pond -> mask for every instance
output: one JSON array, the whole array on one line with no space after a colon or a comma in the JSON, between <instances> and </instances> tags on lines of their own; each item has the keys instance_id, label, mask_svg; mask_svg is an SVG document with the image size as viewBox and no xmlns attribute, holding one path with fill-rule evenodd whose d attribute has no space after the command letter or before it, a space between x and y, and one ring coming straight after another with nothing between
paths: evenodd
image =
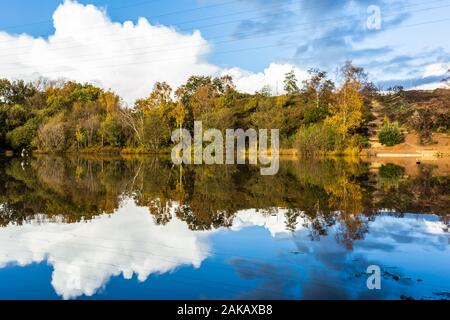
<instances>
[{"instance_id":1,"label":"pond","mask_svg":"<svg viewBox=\"0 0 450 320\"><path fill-rule=\"evenodd\" d=\"M60 157L39 156L27 159L0 158L0 299L363 299L450 299L450 235L450 161L440 161L418 164L410 160L365 161L358 159L323 159L280 162L280 172L274 176L261 176L258 166L173 166L169 159L154 157ZM381 269L381 290L369 290L367 268L374 265Z\"/></svg>"}]
</instances>

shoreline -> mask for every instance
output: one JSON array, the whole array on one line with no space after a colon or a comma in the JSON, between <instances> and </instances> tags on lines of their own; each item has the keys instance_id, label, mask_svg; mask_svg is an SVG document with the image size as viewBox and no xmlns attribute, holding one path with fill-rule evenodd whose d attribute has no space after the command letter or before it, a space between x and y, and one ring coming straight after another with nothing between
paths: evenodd
<instances>
[{"instance_id":1,"label":"shoreline","mask_svg":"<svg viewBox=\"0 0 450 320\"><path fill-rule=\"evenodd\" d=\"M326 156L335 157L351 157L383 158L397 158L401 159L410 158L408 159L414 158L423 160L428 159L432 160L435 159L450 158L450 151L437 149L425 150L403 150L399 151L375 148L362 149L361 152L348 154L344 152L340 153L339 152L324 154L319 154L315 157L322 157ZM30 152L31 154L40 155L112 155L135 156L151 155L166 156L171 155L170 149L166 149L155 151L144 150L137 148L124 148L126 149L114 148L97 148L89 150L71 151L60 153L47 152L36 150ZM297 159L301 158L300 152L294 148L283 148L279 150L279 155L284 158L288 157ZM20 152L15 152L11 150L2 150L2 153L7 156L15 156L20 155ZM244 152L248 155L249 151Z\"/></svg>"}]
</instances>

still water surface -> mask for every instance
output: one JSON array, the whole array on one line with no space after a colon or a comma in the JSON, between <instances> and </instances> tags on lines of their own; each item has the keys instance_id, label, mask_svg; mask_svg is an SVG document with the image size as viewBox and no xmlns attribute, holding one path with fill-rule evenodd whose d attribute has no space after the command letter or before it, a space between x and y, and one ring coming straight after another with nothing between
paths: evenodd
<instances>
[{"instance_id":1,"label":"still water surface","mask_svg":"<svg viewBox=\"0 0 450 320\"><path fill-rule=\"evenodd\" d=\"M373 163L356 160L327 159L311 161L282 161L279 175L272 177L262 177L257 166L209 166L175 167L166 159L149 157L135 158L65 158L41 156L27 160L9 158L0 160L0 299L407 299L450 299L450 246L449 242L450 162L417 165L413 163ZM370 265L380 265L382 272L382 290L368 290L366 269Z\"/></svg>"}]
</instances>

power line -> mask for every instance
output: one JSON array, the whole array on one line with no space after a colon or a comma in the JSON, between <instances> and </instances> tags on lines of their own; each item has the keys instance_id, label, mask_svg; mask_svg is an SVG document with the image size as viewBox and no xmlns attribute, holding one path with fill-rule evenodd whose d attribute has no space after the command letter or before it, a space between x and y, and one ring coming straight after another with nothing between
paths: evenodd
<instances>
[{"instance_id":1,"label":"power line","mask_svg":"<svg viewBox=\"0 0 450 320\"><path fill-rule=\"evenodd\" d=\"M103 61L108 58L111 59L119 57L130 56L136 56L136 53L129 53L120 55L103 57L99 58L94 58L82 60L78 60L75 62L86 62ZM255 38L272 36L280 34L280 32L275 32L268 35L264 34L256 35L252 37L246 37L239 39L234 39L222 41L213 44L220 44L240 41ZM146 55L152 53L164 52L165 53L173 51L175 52L190 48L196 48L199 46L187 46L185 47L180 47L171 49L155 50L140 53L139 55ZM313 23L330 21L337 20L342 21L354 17L359 17L359 15L353 15L336 18L332 18L314 22ZM310 28L306 29L293 29L289 31L282 31L281 33L284 35L301 31L306 31L312 29ZM434 9L439 9L445 7L449 7L450 5L445 5L447 6L434 7L416 10L411 12L417 12L429 10ZM139 50L147 48L154 48L154 46L147 47L135 48L132 50ZM35 66L26 66L20 69L35 68ZM247 34L240 34L240 36L253 35L251 32ZM385 17L393 16L397 16L397 13L390 15L385 15ZM156 62L165 61L167 60L154 60L150 62ZM266 48L267 46L262 47L257 47L254 49ZM0 57L10 56L11 54L7 55L0 55ZM217 54L229 53L227 52L218 52ZM303 24L298 24L300 25L311 24L309 23L305 23ZM317 38L320 39L325 39L328 37ZM249 49L241 49L246 51ZM181 58L187 58L185 56ZM65 63L62 60L61 63Z\"/></svg>"},{"instance_id":2,"label":"power line","mask_svg":"<svg viewBox=\"0 0 450 320\"><path fill-rule=\"evenodd\" d=\"M179 10L165 13L157 15L151 16L148 18L155 18L168 16L172 15L176 15L181 13L192 12L201 10L209 8L224 6L230 4L239 2L242 3L240 0L234 0L232 1L222 2L222 3L204 6L183 10ZM156 3L154 2L165 1L163 0L151 0L147 1L143 1L136 3L123 6L108 8L108 11L113 11L126 8L138 6L150 3ZM53 20L44 20L40 21L17 25L2 27L9 29L15 29L27 26L37 25L47 23L53 23Z\"/></svg>"},{"instance_id":3,"label":"power line","mask_svg":"<svg viewBox=\"0 0 450 320\"><path fill-rule=\"evenodd\" d=\"M75 29L74 31L90 31L96 27L94 26L90 26L92 27L86 28ZM200 27L196 27L196 29L202 28L206 28L215 26L219 26L216 22L215 24L209 25L205 25ZM181 29L175 30L178 32L188 31L192 31L192 28L184 28L186 29ZM0 41L0 44L5 43L15 42L16 40L17 39L12 39L14 40ZM190 20L190 24L191 23L204 20L205 19L196 19L194 20ZM132 37L128 38L129 37L121 39L139 39L143 37ZM108 38L110 36L116 36L115 34L111 35L112 34L105 34L104 38ZM228 23L233 23L237 21L241 21L243 19L237 19L239 20L235 20L227 22ZM66 41L59 42L62 43L68 42L69 43L74 41L72 40L68 40ZM178 24L174 23L167 27L177 26ZM221 16L217 16L214 18L219 18L228 15L223 15ZM317 8L319 6L314 6L316 7L311 7L307 9ZM23 47L18 48L21 49L29 47L30 46L27 46ZM279 2L278 4L272 5L275 6L280 6ZM40 39L44 40L43 38L38 38L36 39ZM445 0L438 0L441 1L447 1ZM321 6L319 7L323 7L325 6ZM222 25L224 24L219 24ZM94 42L97 43L99 42Z\"/></svg>"},{"instance_id":4,"label":"power line","mask_svg":"<svg viewBox=\"0 0 450 320\"><path fill-rule=\"evenodd\" d=\"M196 56L185 56L177 58L169 59L162 59L143 62L132 62L123 64L103 65L105 66L92 67L89 69L96 69L113 68L122 66L141 65L148 64L152 64L156 62L163 62L176 61L181 59L192 58L196 58L199 56L195 55ZM281 47L298 46L298 42L291 43L268 45L264 46L252 47L242 49L238 49L219 52L216 52L215 55L228 54L230 53L243 52L254 50L271 48L276 47ZM392 27L386 30L391 30L400 29L418 26L443 22L450 20L450 17L445 19L435 20L414 24L396 27ZM334 36L327 37L323 37L317 38L314 40L322 40L327 39L334 38ZM48 73L63 72L60 70L56 71L45 71ZM10 70L21 70L21 68L13 68ZM34 66L24 67L25 68L35 68Z\"/></svg>"},{"instance_id":5,"label":"power line","mask_svg":"<svg viewBox=\"0 0 450 320\"><path fill-rule=\"evenodd\" d=\"M200 26L194 29L203 29L220 26L237 22L242 21L242 19L234 20L223 22ZM303 9L302 12L327 7L323 5L319 6L313 6ZM68 48L75 48L84 46L90 43L85 41L82 45L75 45L70 47L60 48L57 50ZM116 34L112 34L108 32L103 37L103 39L118 37ZM121 40L144 39L140 36L136 37L124 37L120 38ZM414 4L401 7L404 8L418 6L423 5L423 3L416 3ZM188 32L192 31L192 28L186 28L182 29L174 30L180 32L186 31ZM58 44L71 43L77 40L67 40L58 42ZM5 43L16 42L18 39L12 39L14 40L0 41L0 44ZM33 44L16 48L15 49L17 50L30 48ZM428 4L447 1L448 0L438 0L425 3ZM91 27L88 29L85 28L81 29L76 30L91 30L96 27ZM281 13L279 12L277 13L264 16L276 16ZM338 18L333 18L325 20L318 20L323 21L335 20ZM40 40L45 41L43 38L35 38L34 41ZM93 43L98 44L102 42L97 40L92 42ZM173 33L173 29L167 32L167 34ZM191 22L195 22L197 20L191 20ZM276 4L277 7L281 4ZM311 24L315 23L312 20ZM289 10L283 12L290 12ZM257 19L259 17L252 17ZM229 35L223 35L224 37ZM213 40L216 37L212 37ZM219 15L215 18L220 17Z\"/></svg>"}]
</instances>

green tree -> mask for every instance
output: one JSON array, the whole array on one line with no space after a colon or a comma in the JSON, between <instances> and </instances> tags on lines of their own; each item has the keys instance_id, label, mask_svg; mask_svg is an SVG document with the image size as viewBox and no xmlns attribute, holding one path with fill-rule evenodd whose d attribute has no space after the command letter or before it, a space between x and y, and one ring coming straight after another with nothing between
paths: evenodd
<instances>
[{"instance_id":1,"label":"green tree","mask_svg":"<svg viewBox=\"0 0 450 320\"><path fill-rule=\"evenodd\" d=\"M105 142L110 146L115 147L119 147L123 146L124 140L124 129L121 125L119 120L115 114L108 114L104 122L102 123L101 128L102 136Z\"/></svg>"},{"instance_id":2,"label":"green tree","mask_svg":"<svg viewBox=\"0 0 450 320\"><path fill-rule=\"evenodd\" d=\"M401 180L405 174L405 168L391 163L387 163L389 164L382 165L379 170L379 178L381 186L382 186L387 189L393 188L397 188L398 187Z\"/></svg>"},{"instance_id":3,"label":"green tree","mask_svg":"<svg viewBox=\"0 0 450 320\"><path fill-rule=\"evenodd\" d=\"M306 105L315 107L317 109L322 108L326 109L332 101L333 91L335 87L334 83L329 79L327 77L327 72L316 69L310 69L308 72L311 77L303 82L302 94L304 101Z\"/></svg>"},{"instance_id":4,"label":"green tree","mask_svg":"<svg viewBox=\"0 0 450 320\"><path fill-rule=\"evenodd\" d=\"M32 142L34 138L39 125L40 124L39 119L33 118L26 123L22 126L18 127L11 131L7 133L6 138L11 147L16 150L19 150L23 148L32 148Z\"/></svg>"}]
</instances>

